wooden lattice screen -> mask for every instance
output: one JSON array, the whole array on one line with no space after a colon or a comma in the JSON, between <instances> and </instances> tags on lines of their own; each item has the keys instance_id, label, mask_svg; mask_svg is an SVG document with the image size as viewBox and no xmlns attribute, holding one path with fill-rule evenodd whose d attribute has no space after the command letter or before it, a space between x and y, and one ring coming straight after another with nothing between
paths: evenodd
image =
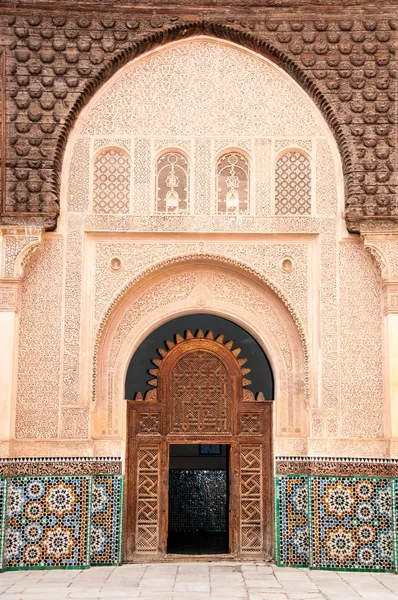
<instances>
[{"instance_id":1,"label":"wooden lattice screen","mask_svg":"<svg viewBox=\"0 0 398 600\"><path fill-rule=\"evenodd\" d=\"M170 406L171 414L170 433L203 434L213 435L231 433L231 384L226 365L215 355L209 352L197 351L185 355L177 362L172 371L171 398Z\"/></svg>"}]
</instances>

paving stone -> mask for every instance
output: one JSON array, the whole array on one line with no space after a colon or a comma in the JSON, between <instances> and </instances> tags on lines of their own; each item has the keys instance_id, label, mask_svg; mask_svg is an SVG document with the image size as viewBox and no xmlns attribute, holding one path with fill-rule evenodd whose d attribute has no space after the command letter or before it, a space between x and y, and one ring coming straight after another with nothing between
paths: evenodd
<instances>
[{"instance_id":1,"label":"paving stone","mask_svg":"<svg viewBox=\"0 0 398 600\"><path fill-rule=\"evenodd\" d=\"M203 563L174 564L126 565L119 567L98 567L86 570L66 571L60 570L0 573L0 600L114 600L126 598L146 600L337 600L389 600L398 599L398 576L387 573L370 573L315 571L307 569L282 569L268 563L245 564Z\"/></svg>"},{"instance_id":2,"label":"paving stone","mask_svg":"<svg viewBox=\"0 0 398 600\"><path fill-rule=\"evenodd\" d=\"M268 593L253 593L255 594L250 593L249 596L249 600L287 600L287 596L283 593L275 593L275 594L266 592Z\"/></svg>"},{"instance_id":3,"label":"paving stone","mask_svg":"<svg viewBox=\"0 0 398 600\"><path fill-rule=\"evenodd\" d=\"M196 582L191 583L185 582L176 582L173 591L180 592L208 592L210 595L210 586L208 583Z\"/></svg>"}]
</instances>

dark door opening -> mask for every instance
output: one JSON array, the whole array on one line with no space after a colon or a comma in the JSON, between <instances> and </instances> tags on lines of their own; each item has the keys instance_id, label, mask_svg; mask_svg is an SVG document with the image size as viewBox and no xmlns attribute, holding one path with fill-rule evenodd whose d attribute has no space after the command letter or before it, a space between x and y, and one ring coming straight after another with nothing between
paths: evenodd
<instances>
[{"instance_id":1,"label":"dark door opening","mask_svg":"<svg viewBox=\"0 0 398 600\"><path fill-rule=\"evenodd\" d=\"M218 444L171 444L170 449L168 531L167 552L171 554L224 554L229 553L229 446Z\"/></svg>"}]
</instances>

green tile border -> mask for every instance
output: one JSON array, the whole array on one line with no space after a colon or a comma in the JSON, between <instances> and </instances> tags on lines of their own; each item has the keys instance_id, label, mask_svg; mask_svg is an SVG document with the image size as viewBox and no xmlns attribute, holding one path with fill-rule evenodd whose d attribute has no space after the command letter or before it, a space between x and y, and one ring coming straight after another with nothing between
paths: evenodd
<instances>
[{"instance_id":1,"label":"green tile border","mask_svg":"<svg viewBox=\"0 0 398 600\"><path fill-rule=\"evenodd\" d=\"M279 481L279 477L275 476L274 488L275 494L274 526L275 546L275 559L276 565L281 567L286 566L281 562L280 541L280 517L279 519L280 511L280 499L279 494L280 488Z\"/></svg>"},{"instance_id":2,"label":"green tile border","mask_svg":"<svg viewBox=\"0 0 398 600\"><path fill-rule=\"evenodd\" d=\"M308 568L312 568L311 566L313 563L313 548L312 537L313 533L312 512L312 489L310 477L311 476L307 476L307 491L308 513Z\"/></svg>"},{"instance_id":3,"label":"green tile border","mask_svg":"<svg viewBox=\"0 0 398 600\"><path fill-rule=\"evenodd\" d=\"M120 491L120 505L119 526L119 530L118 543L119 547L118 556L118 565L122 564L122 551L123 529L124 521L123 523L124 507L124 475L119 475L121 480Z\"/></svg>"},{"instance_id":4,"label":"green tile border","mask_svg":"<svg viewBox=\"0 0 398 600\"><path fill-rule=\"evenodd\" d=\"M281 478L302 479L308 479L308 475L294 474L288 474L284 475L278 474L274 476L275 478L275 514L274 518L275 524L275 561L276 565L280 567L309 568L309 563L297 564L283 563L281 557L280 530L280 521L279 517L280 511L280 486L279 482ZM309 530L308 533L309 536Z\"/></svg>"},{"instance_id":5,"label":"green tile border","mask_svg":"<svg viewBox=\"0 0 398 600\"><path fill-rule=\"evenodd\" d=\"M99 566L118 566L122 564L122 544L123 522L123 518L124 482L124 475L120 474L100 474L92 476L94 482L94 477L108 478L115 479L115 478L119 479L120 483L119 497L120 509L118 524L119 529L118 534L118 541L117 539L118 546L117 557L117 561L108 563L104 562L90 562L90 566L96 567ZM88 555L91 556L90 550ZM90 512L91 515L91 509Z\"/></svg>"},{"instance_id":6,"label":"green tile border","mask_svg":"<svg viewBox=\"0 0 398 600\"><path fill-rule=\"evenodd\" d=\"M398 480L393 478L391 481L392 508L392 526L393 524L392 533L393 546L394 560L394 572L397 573L398 571L398 557L397 534L396 509L396 488Z\"/></svg>"},{"instance_id":7,"label":"green tile border","mask_svg":"<svg viewBox=\"0 0 398 600\"><path fill-rule=\"evenodd\" d=\"M3 477L0 477L0 484L3 488L2 495L2 501L0 505L0 572L3 572L4 549L5 541L5 528L6 512L7 490L7 478Z\"/></svg>"}]
</instances>

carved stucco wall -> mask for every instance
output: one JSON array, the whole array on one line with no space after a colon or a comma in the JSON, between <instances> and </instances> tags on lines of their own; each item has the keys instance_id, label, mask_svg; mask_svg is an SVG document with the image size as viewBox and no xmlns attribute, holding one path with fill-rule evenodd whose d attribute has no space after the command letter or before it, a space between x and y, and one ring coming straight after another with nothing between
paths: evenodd
<instances>
[{"instance_id":1,"label":"carved stucco wall","mask_svg":"<svg viewBox=\"0 0 398 600\"><path fill-rule=\"evenodd\" d=\"M251 329L272 359L277 381L276 385L278 433L295 437L306 434L309 414L306 409L304 382L306 378L306 359L298 331L287 309L269 288L252 281L253 272L238 272L233 261L219 261L197 254L195 260L176 261L174 265L157 270L151 280L140 282L129 291L130 299L122 297L109 322L100 345L97 366L98 375L96 388L98 405L95 417L94 430L96 435L109 436L119 436L123 430L124 412L123 408L124 380L128 360L137 344L149 331L173 315L191 312L210 312L224 315Z\"/></svg>"},{"instance_id":2,"label":"carved stucco wall","mask_svg":"<svg viewBox=\"0 0 398 600\"><path fill-rule=\"evenodd\" d=\"M19 453L30 454L26 440L37 438L55 440L44 451L58 455L60 444L68 454L119 453L123 435L121 397L124 363L118 363L119 380L101 386L95 408L92 399L93 362L99 329L106 325L110 306L134 279L167 259L202 254L254 267L258 277L273 284L283 297L303 331L308 359L308 413L304 411L304 401L293 407L297 380L281 377L280 384L285 403L277 407L279 453L358 454L358 447L366 454L366 438L384 437L383 412L380 282L377 270L361 244L348 238L342 222L342 179L340 161L333 139L313 104L294 82L270 63L233 45L203 39L174 44L128 65L107 84L82 114L69 141L64 167L62 220L59 234L45 235L45 244L28 268L23 288L15 433ZM251 156L253 181L253 211L250 217L211 216L213 161L218 152L228 147L241 148ZM194 214L190 216L153 216L153 159L161 149L180 146L192 160ZM130 214L91 214L94 153L108 146L124 149L131 157ZM274 174L276 157L290 149L300 149L310 157L313 201L312 216L274 216ZM227 306L230 293L230 314L237 314L237 305L246 306L248 326L263 311L260 291L249 294L243 280L229 283L209 268L203 284L217 303ZM280 325L281 347L274 349L285 369L304 352L301 340L295 351L286 349L295 337L283 319ZM191 290L199 285L186 275L180 286L169 284L169 300L178 303L179 293L189 299ZM210 85L217 100L210 111L192 100L205 85ZM48 375L48 394L40 383L46 353L51 352L51 371ZM127 329L122 328L118 345L131 344L136 330L131 320L129 343ZM148 331L156 318L148 302L140 308L147 316ZM142 104L148 89L155 90L153 104ZM50 419L37 421L37 412L46 409ZM381 442L374 455L386 454L386 446ZM94 424L95 442L90 442L90 420ZM166 78L173 93L166 94ZM109 359L116 360L116 345ZM196 299L191 308L201 308Z\"/></svg>"}]
</instances>

